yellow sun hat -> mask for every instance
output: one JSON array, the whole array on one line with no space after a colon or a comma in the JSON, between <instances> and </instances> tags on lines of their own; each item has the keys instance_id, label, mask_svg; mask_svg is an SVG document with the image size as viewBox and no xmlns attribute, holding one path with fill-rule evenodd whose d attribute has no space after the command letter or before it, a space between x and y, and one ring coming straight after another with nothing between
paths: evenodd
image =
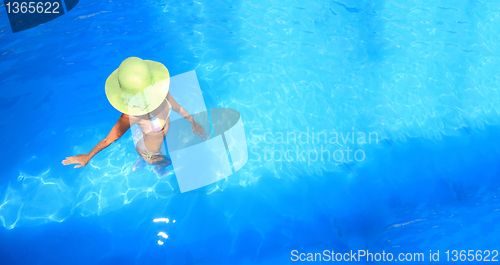
<instances>
[{"instance_id":1,"label":"yellow sun hat","mask_svg":"<svg viewBox=\"0 0 500 265\"><path fill-rule=\"evenodd\" d=\"M170 82L170 77L168 69L162 64L158 62L147 60L143 60L137 57L129 57L120 64L119 68L112 72L106 80L105 91L108 100L114 108L123 113L136 116L143 115L149 113L161 105L168 93Z\"/></svg>"}]
</instances>

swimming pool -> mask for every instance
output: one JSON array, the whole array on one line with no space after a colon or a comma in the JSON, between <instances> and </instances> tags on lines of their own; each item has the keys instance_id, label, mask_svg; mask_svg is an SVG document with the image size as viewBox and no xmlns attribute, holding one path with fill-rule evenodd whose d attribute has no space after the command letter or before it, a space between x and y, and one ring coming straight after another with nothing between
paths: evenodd
<instances>
[{"instance_id":1,"label":"swimming pool","mask_svg":"<svg viewBox=\"0 0 500 265\"><path fill-rule=\"evenodd\" d=\"M4 11L0 17L1 88L0 109L2 116L2 179L0 183L1 264L294 264L292 252L313 253L331 250L340 253L363 249L374 252L417 253L439 252L443 263L446 250L498 250L500 207L498 174L500 102L498 83L500 4L490 1L260 1L82 1L70 12L46 24L13 34ZM158 179L150 167L140 172L130 171L136 157L130 132L99 154L82 170L60 165L64 157L87 152L107 135L121 113L110 106L104 93L104 81L123 59L131 56L159 61L167 66L172 76L195 70L207 107L235 109L242 114L249 156L247 164L230 177L193 192L180 193L174 177ZM169 218L169 222L152 222L161 217ZM157 233L164 232L169 236L165 241Z\"/></svg>"}]
</instances>

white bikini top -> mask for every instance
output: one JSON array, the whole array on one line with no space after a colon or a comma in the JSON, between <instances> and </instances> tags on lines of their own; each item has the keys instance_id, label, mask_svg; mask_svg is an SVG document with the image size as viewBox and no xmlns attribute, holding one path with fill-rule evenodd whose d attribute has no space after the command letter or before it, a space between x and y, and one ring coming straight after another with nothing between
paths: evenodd
<instances>
[{"instance_id":1,"label":"white bikini top","mask_svg":"<svg viewBox=\"0 0 500 265\"><path fill-rule=\"evenodd\" d=\"M166 119L164 120L162 120L154 116L149 113L148 115L150 116L150 132L158 132L162 131L166 123ZM172 107L170 103L167 100L168 107L169 105L169 110L167 115L166 118L168 118L172 111Z\"/></svg>"}]
</instances>

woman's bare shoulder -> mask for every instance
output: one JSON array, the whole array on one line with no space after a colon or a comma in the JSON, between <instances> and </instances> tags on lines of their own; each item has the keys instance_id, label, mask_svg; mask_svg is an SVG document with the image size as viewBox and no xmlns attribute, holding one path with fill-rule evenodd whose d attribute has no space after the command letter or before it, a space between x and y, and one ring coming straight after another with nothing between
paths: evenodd
<instances>
[{"instance_id":1,"label":"woman's bare shoulder","mask_svg":"<svg viewBox=\"0 0 500 265\"><path fill-rule=\"evenodd\" d=\"M136 116L123 113L121 117L122 120L127 121L132 125L137 123L143 118L140 116ZM142 116L144 116L143 114Z\"/></svg>"},{"instance_id":2,"label":"woman's bare shoulder","mask_svg":"<svg viewBox=\"0 0 500 265\"><path fill-rule=\"evenodd\" d=\"M172 108L176 109L180 106L173 97L170 93L170 92L168 93L166 98L168 102L172 107Z\"/></svg>"}]
</instances>

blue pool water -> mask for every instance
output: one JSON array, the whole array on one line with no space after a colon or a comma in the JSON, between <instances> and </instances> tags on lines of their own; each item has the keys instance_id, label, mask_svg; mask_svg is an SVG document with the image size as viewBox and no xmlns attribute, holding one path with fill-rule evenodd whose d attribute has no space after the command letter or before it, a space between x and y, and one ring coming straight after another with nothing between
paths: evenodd
<instances>
[{"instance_id":1,"label":"blue pool water","mask_svg":"<svg viewBox=\"0 0 500 265\"><path fill-rule=\"evenodd\" d=\"M320 252L327 249L342 253L360 249L376 252L417 253L441 252L440 263L445 261L445 250L500 250L500 163L500 104L498 68L500 64L500 3L496 1L262 1L81 1L71 12L43 25L13 34L2 6L0 13L1 120L2 138L0 194L0 264L291 264L291 251ZM105 79L130 55L162 62L173 76L195 69L207 107L224 107L239 110L244 123L249 155L248 164L230 177L196 191L180 194L175 177L158 179L150 167L136 173L130 170L137 157L130 132L99 154L82 170L60 164L65 157L87 152L108 134L120 114L109 104L104 93ZM160 230L169 235L162 246L158 244ZM153 219L167 216L172 222L154 224ZM284 137L292 133L303 136L298 141ZM329 152L330 160L318 156Z\"/></svg>"}]
</instances>

